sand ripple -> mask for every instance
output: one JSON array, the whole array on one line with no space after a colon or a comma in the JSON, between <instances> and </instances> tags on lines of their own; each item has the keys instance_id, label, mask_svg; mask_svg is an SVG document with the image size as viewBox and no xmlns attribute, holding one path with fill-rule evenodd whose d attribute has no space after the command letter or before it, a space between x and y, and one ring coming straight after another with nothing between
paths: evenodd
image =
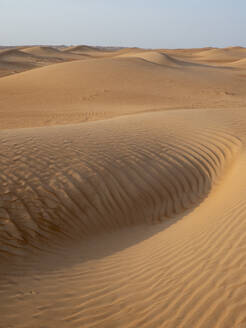
<instances>
[{"instance_id":1,"label":"sand ripple","mask_svg":"<svg viewBox=\"0 0 246 328\"><path fill-rule=\"evenodd\" d=\"M202 124L190 130L189 125L184 123L179 133L179 122L172 122L176 115L154 114L154 119L148 114L89 124L87 126L61 127L34 130L29 129L6 133L2 143L3 149L1 160L1 205L0 209L1 223L0 239L2 252L18 254L21 248L37 247L56 237L64 238L87 237L103 231L109 231L140 223L156 223L181 214L199 204L208 194L213 186L238 153L241 143L235 136ZM170 121L164 121L169 115ZM154 127L154 134L150 131Z\"/></svg>"}]
</instances>

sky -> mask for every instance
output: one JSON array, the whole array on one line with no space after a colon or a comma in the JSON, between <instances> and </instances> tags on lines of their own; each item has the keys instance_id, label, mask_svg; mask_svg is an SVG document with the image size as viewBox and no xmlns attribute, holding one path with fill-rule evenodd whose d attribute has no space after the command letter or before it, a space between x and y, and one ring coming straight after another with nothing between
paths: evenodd
<instances>
[{"instance_id":1,"label":"sky","mask_svg":"<svg viewBox=\"0 0 246 328\"><path fill-rule=\"evenodd\" d=\"M183 48L213 46L217 47L236 46L246 46L246 0L0 0L0 45L27 45L31 44L56 45L60 44L70 45L83 44L105 46L118 46L152 48Z\"/></svg>"}]
</instances>

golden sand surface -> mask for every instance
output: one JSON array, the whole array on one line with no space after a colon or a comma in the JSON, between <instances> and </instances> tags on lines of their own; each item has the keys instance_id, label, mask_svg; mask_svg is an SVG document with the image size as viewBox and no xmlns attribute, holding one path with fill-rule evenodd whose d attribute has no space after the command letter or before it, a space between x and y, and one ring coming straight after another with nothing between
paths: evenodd
<instances>
[{"instance_id":1,"label":"golden sand surface","mask_svg":"<svg viewBox=\"0 0 246 328\"><path fill-rule=\"evenodd\" d=\"M43 46L5 49L0 53L0 107L0 328L51 328L55 327L88 328L242 328L246 327L246 113L246 50L239 47L171 50L114 49L79 46L64 49Z\"/></svg>"}]
</instances>

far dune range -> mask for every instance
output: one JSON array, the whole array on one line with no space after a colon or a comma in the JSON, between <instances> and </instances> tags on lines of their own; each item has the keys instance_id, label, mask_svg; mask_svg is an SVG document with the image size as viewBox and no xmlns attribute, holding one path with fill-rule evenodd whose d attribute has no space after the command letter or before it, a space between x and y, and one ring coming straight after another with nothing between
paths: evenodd
<instances>
[{"instance_id":1,"label":"far dune range","mask_svg":"<svg viewBox=\"0 0 246 328\"><path fill-rule=\"evenodd\" d=\"M246 202L245 174L246 148L246 84L245 49L240 47L166 50L123 49L77 46L73 47L20 47L0 50L0 68L5 67L5 76L0 78L0 122L1 146L0 169L0 327L30 328L35 327L132 328L137 327L169 328L186 327L246 328L246 273ZM5 64L14 62L25 70L12 72Z\"/></svg>"},{"instance_id":2,"label":"far dune range","mask_svg":"<svg viewBox=\"0 0 246 328\"><path fill-rule=\"evenodd\" d=\"M123 50L106 52L97 50L101 57L93 57L96 50L92 49L90 53L87 47L85 53L88 57L76 61L55 64L6 77L0 79L0 127L4 129L77 123L92 120L103 119L122 115L155 110L170 109L211 108L243 108L246 100L246 82L244 68L239 68L241 62L243 67L243 59L236 58L235 63L224 67L205 64L175 57L160 51ZM53 54L50 49L41 51L36 48L27 48L20 51L30 54L42 55L40 53ZM74 52L54 50L54 53L74 54ZM83 51L78 55L78 50L75 56L83 56Z\"/></svg>"}]
</instances>

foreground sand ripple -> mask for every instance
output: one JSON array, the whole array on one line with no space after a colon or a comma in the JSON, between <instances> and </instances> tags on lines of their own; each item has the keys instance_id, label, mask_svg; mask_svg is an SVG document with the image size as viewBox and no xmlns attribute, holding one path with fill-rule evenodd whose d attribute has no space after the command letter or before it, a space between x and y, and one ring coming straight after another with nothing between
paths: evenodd
<instances>
[{"instance_id":1,"label":"foreground sand ripple","mask_svg":"<svg viewBox=\"0 0 246 328\"><path fill-rule=\"evenodd\" d=\"M243 110L178 110L134 115L78 125L1 131L0 191L1 213L0 239L1 243L0 270L0 327L30 328L35 327L102 328L192 328L244 328L246 324L246 286L245 279L246 259L245 252L246 230L245 145L246 135L244 123L246 116Z\"/></svg>"},{"instance_id":2,"label":"foreground sand ripple","mask_svg":"<svg viewBox=\"0 0 246 328\"><path fill-rule=\"evenodd\" d=\"M223 172L233 161L241 146L240 140L221 128L214 129L209 120L206 124L195 119L195 125L191 130L191 122L180 119L176 113L156 113L155 115L145 114L99 122L89 123L85 125L19 130L2 132L2 141L0 203L1 228L0 233L1 249L2 255L19 254L24 248L39 247L51 241L55 243L56 238L80 238L87 237L103 231L110 231L139 223L155 223L180 214L197 205L204 199Z\"/></svg>"}]
</instances>

